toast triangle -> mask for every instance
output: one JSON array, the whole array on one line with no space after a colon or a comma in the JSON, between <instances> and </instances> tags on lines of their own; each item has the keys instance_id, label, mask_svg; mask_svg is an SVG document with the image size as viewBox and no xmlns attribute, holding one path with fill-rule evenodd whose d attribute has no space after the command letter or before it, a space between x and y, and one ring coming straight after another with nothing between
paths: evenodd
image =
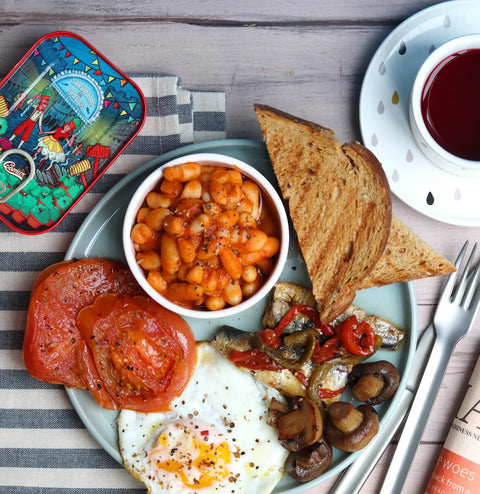
<instances>
[{"instance_id":1,"label":"toast triangle","mask_svg":"<svg viewBox=\"0 0 480 494\"><path fill-rule=\"evenodd\" d=\"M329 322L341 313L352 301L361 283L371 271L384 251L389 235L391 219L391 198L387 179L380 164L373 154L358 143L340 144L332 131L319 125L292 116L273 108L262 105L255 105L255 110L282 194L288 205L290 215L319 307L322 321Z\"/></svg>"},{"instance_id":2,"label":"toast triangle","mask_svg":"<svg viewBox=\"0 0 480 494\"><path fill-rule=\"evenodd\" d=\"M321 321L328 322L345 310L353 300L357 290L451 273L456 269L452 263L438 253L392 214L389 187L383 168L374 155L357 141L341 146L332 130L298 118L268 106L256 104L255 111L283 197L287 201L292 221L313 287L313 293L321 309ZM371 181L371 188L361 180Z\"/></svg>"},{"instance_id":3,"label":"toast triangle","mask_svg":"<svg viewBox=\"0 0 480 494\"><path fill-rule=\"evenodd\" d=\"M456 271L455 265L436 252L433 248L420 238L408 227L393 215L389 238L384 252L373 269L360 285L361 290L375 286L381 286L398 282L404 282L447 274Z\"/></svg>"}]
</instances>

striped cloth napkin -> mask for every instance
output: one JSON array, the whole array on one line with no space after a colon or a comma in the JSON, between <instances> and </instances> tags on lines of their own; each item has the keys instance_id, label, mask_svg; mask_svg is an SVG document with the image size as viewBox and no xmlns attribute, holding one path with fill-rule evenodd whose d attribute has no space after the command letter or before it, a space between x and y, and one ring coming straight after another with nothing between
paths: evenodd
<instances>
[{"instance_id":1,"label":"striped cloth napkin","mask_svg":"<svg viewBox=\"0 0 480 494\"><path fill-rule=\"evenodd\" d=\"M191 91L181 88L178 77L137 75L132 77L142 90L147 100L147 117L144 127L138 136L66 218L52 231L36 236L23 235L12 231L0 222L0 494L140 494L145 492L143 485L128 474L125 469L106 453L86 429L71 404L63 387L45 384L33 379L24 368L21 350L30 292L34 279L43 268L63 259L76 231L93 207L114 184L141 165L166 152L187 144L225 138L225 93L220 91Z\"/></svg>"}]
</instances>

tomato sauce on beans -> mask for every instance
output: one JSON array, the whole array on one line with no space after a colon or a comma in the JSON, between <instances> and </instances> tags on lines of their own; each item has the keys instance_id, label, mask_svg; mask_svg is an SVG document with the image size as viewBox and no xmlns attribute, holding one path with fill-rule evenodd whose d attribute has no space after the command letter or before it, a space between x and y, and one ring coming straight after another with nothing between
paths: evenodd
<instances>
[{"instance_id":1,"label":"tomato sauce on beans","mask_svg":"<svg viewBox=\"0 0 480 494\"><path fill-rule=\"evenodd\" d=\"M168 299L185 307L213 311L238 304L258 291L272 270L280 245L279 224L269 202L258 185L235 168L231 168L217 164L188 162L166 168L162 179L156 188L148 193L142 206L139 210L131 234L138 264L142 267L151 286Z\"/></svg>"}]
</instances>

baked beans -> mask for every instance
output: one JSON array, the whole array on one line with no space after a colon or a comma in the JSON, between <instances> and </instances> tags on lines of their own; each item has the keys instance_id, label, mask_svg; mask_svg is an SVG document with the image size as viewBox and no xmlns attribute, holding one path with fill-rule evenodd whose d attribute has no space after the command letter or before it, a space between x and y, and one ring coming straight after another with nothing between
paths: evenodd
<instances>
[{"instance_id":1,"label":"baked beans","mask_svg":"<svg viewBox=\"0 0 480 494\"><path fill-rule=\"evenodd\" d=\"M216 164L188 162L165 168L162 179L155 189L147 194L144 203L138 212L130 235L136 252L136 260L145 272L148 281L153 288L173 302L189 308L213 311L236 305L255 294L261 287L273 268L275 257L280 248L279 222L260 187L237 169Z\"/></svg>"}]
</instances>

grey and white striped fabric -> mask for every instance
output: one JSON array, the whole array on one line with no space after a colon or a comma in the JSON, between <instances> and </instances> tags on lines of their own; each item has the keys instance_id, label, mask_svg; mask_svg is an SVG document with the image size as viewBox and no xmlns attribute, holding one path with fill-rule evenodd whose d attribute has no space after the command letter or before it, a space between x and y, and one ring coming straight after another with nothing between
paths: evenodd
<instances>
[{"instance_id":1,"label":"grey and white striped fabric","mask_svg":"<svg viewBox=\"0 0 480 494\"><path fill-rule=\"evenodd\" d=\"M225 94L221 91L191 91L181 88L177 76L133 76L147 99L147 118L142 131L91 190L65 219L52 231L36 236L23 235L12 231L0 222L0 494L136 494L145 492L141 485L104 451L85 428L69 401L63 387L45 384L33 379L24 368L21 349L31 286L40 271L54 262L62 260L75 233L87 215L103 195L124 176L146 162L168 151L192 143L225 138Z\"/></svg>"}]
</instances>

